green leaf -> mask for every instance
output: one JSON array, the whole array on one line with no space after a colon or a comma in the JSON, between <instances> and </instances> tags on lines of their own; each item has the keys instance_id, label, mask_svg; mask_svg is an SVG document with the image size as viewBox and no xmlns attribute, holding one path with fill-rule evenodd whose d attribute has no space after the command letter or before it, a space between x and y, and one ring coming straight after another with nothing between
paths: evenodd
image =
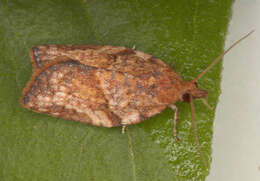
<instances>
[{"instance_id":1,"label":"green leaf","mask_svg":"<svg viewBox=\"0 0 260 181\"><path fill-rule=\"evenodd\" d=\"M168 63L186 80L190 80L200 73L223 49L223 45L228 23L231 13L231 6L234 0L153 0L147 1L121 0L76 0L72 1L68 0L0 0L0 7L0 118L0 178L5 181L14 180L69 180L86 181L118 180L131 181L204 180L209 172L209 167L205 168L195 147L191 123L191 114L189 105L184 103L176 103L180 111L178 130L181 142L177 143L173 138L172 121L173 111L168 108L158 115L139 124L128 126L125 136L121 134L121 128L109 128L96 127L32 112L21 107L19 100L22 90L32 74L28 51L33 45L46 44L104 44L131 47L135 45L137 49L152 54ZM210 111L199 101L195 101L195 118L202 151L209 163L211 162L211 148L214 111ZM200 87L209 91L208 101L215 109L220 91L220 81L221 63L211 70L198 82Z\"/></svg>"}]
</instances>

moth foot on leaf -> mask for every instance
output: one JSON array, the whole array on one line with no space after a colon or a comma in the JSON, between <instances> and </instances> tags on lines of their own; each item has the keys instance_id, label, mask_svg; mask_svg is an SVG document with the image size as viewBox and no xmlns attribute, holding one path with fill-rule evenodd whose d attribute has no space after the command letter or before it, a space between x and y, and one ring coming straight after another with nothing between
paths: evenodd
<instances>
[{"instance_id":1,"label":"moth foot on leaf","mask_svg":"<svg viewBox=\"0 0 260 181\"><path fill-rule=\"evenodd\" d=\"M125 133L126 125L122 125L122 134L124 134Z\"/></svg>"},{"instance_id":2,"label":"moth foot on leaf","mask_svg":"<svg viewBox=\"0 0 260 181\"><path fill-rule=\"evenodd\" d=\"M175 136L174 137L175 141L178 143L180 143L180 140L177 135Z\"/></svg>"}]
</instances>

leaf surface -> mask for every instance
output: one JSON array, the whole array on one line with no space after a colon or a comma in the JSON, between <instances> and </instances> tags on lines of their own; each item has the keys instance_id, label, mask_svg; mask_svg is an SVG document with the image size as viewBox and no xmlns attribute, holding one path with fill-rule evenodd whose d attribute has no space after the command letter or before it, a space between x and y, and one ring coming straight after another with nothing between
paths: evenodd
<instances>
[{"instance_id":1,"label":"leaf surface","mask_svg":"<svg viewBox=\"0 0 260 181\"><path fill-rule=\"evenodd\" d=\"M0 177L4 180L62 180L67 181L96 180L131 181L204 180L209 172L209 167L205 168L195 147L191 124L191 114L189 105L184 103L177 103L180 113L178 128L180 143L176 143L173 137L172 123L173 111L168 108L158 115L139 124L128 126L125 136L121 134L121 128L109 128L96 127L32 112L21 107L19 101L22 90L32 74L32 66L29 58L28 51L32 46L42 44L101 44L131 47L135 45L137 49L158 57L170 65L186 80L190 80L200 73L215 57L221 53L229 19L231 15L231 7L234 0L211 0L205 1L193 0L166 0L152 1L86 0L80 1L58 0L43 0L39 1L31 0L0 0L0 7L0 118ZM209 163L211 162L211 145L213 130L214 111L210 111L199 101L195 101L195 118L202 151ZM220 91L220 80L221 64L218 64L198 82L200 87L209 91L208 101L215 109Z\"/></svg>"}]
</instances>

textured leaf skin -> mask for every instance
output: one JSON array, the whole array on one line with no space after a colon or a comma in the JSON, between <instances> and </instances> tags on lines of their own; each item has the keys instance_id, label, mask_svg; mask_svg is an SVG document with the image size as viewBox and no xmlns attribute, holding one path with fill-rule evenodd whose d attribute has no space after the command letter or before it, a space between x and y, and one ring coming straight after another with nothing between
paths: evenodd
<instances>
[{"instance_id":1,"label":"textured leaf skin","mask_svg":"<svg viewBox=\"0 0 260 181\"><path fill-rule=\"evenodd\" d=\"M177 73L185 80L190 80L198 74L221 52L231 11L233 0L207 1L193 1L189 0L181 1L129 1L73 1L65 0L61 1L47 0L38 1L28 0L21 1L15 0L11 1L1 0L0 5L0 104L0 177L4 180L127 180L204 180L209 172L209 168L205 169L195 148L191 125L191 116L189 105L184 103L177 103L180 110L180 118L178 127L181 143L176 143L172 138L172 119L173 113L169 108L157 116L142 123L128 127L126 135L121 134L120 128L103 128L85 125L31 112L21 107L19 100L22 90L31 75L31 65L28 52L32 46L42 44L105 44L130 47L134 45L139 49L163 60L172 66ZM211 160L211 146L214 111L210 111L198 101L195 104L195 117L198 129L198 134L202 149L208 160ZM200 87L209 91L208 102L215 108L220 91L220 76L221 66L219 63L198 82Z\"/></svg>"}]
</instances>

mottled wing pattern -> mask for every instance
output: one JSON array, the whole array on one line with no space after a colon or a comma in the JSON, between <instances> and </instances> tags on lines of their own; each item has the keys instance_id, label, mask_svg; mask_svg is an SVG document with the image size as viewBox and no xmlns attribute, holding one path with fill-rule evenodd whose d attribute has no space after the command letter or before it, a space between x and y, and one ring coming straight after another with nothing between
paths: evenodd
<instances>
[{"instance_id":1,"label":"mottled wing pattern","mask_svg":"<svg viewBox=\"0 0 260 181\"><path fill-rule=\"evenodd\" d=\"M101 89L102 89L105 96L108 101L109 109L121 119L121 124L127 125L130 124L134 124L140 122L161 112L168 105L159 101L159 99L155 97L158 91L152 82L148 83L141 79L130 74L123 73L119 72L103 70L104 71L98 71L96 75L99 80Z\"/></svg>"},{"instance_id":2,"label":"mottled wing pattern","mask_svg":"<svg viewBox=\"0 0 260 181\"><path fill-rule=\"evenodd\" d=\"M30 56L35 69L38 69L46 66L50 64L54 64L59 61L69 60L70 59L79 61L84 64L90 66L92 66L100 68L105 68L112 63L113 63L114 59L113 54L117 54L121 51L128 49L124 47L109 46L89 45L40 45L32 48L31 48L30 52Z\"/></svg>"},{"instance_id":3,"label":"mottled wing pattern","mask_svg":"<svg viewBox=\"0 0 260 181\"><path fill-rule=\"evenodd\" d=\"M55 116L96 125L109 127L123 124L125 125L138 123L161 112L166 107L180 98L175 92L180 92L181 84L181 79L169 66L159 59L155 58L148 54L124 47L106 46L80 45L45 45L33 47L30 53L34 67L34 75L24 92L22 102L24 106L37 112L47 113ZM58 78L51 78L56 76Z\"/></svg>"},{"instance_id":4,"label":"mottled wing pattern","mask_svg":"<svg viewBox=\"0 0 260 181\"><path fill-rule=\"evenodd\" d=\"M172 71L171 67L159 59L152 57L152 55L139 51L134 50L130 48L115 46L81 45L42 45L40 46L36 46L31 49L30 54L33 64L35 69L41 68L45 66L50 64L54 64L59 61L69 60L70 59L78 61L83 64L89 66L105 69L128 73L134 75L142 75L146 73L150 73L159 74L163 71L171 72L171 76L180 79L180 78L176 73Z\"/></svg>"},{"instance_id":5,"label":"mottled wing pattern","mask_svg":"<svg viewBox=\"0 0 260 181\"><path fill-rule=\"evenodd\" d=\"M37 112L49 114L53 116L71 120L78 121L98 126L111 127L120 125L120 118L114 114L109 109L107 101L104 96L103 92L99 87L95 74L97 70L96 68L83 65L76 61L66 61L51 66L41 72L35 73L30 82L24 90L21 102L24 107L31 109Z\"/></svg>"}]
</instances>

